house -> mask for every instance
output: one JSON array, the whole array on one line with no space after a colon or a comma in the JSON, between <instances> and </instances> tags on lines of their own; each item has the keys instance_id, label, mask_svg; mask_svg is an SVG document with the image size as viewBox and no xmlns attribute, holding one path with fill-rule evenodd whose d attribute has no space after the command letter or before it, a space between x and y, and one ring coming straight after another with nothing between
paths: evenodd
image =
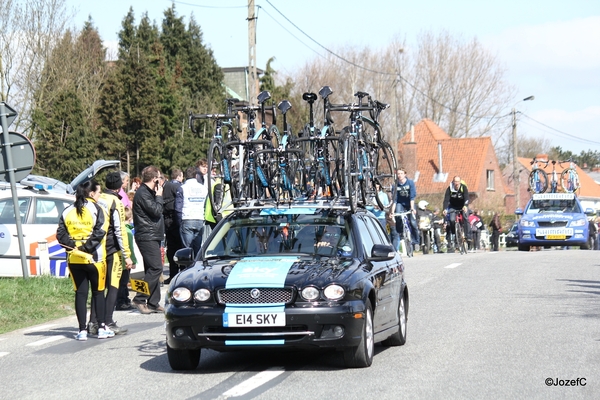
<instances>
[{"instance_id":1,"label":"house","mask_svg":"<svg viewBox=\"0 0 600 400\"><path fill-rule=\"evenodd\" d=\"M600 185L587 173L578 166L575 167L580 181L580 189L576 192L584 208L591 208L597 211L600 210ZM531 159L527 158L517 157L519 171L520 203L514 208L524 208L531 197L528 180L533 166ZM512 177L513 171L512 165L505 167L504 174L508 184L512 186L514 181ZM538 167L542 169L547 173L549 185L552 173L552 164L538 163ZM563 170L569 167L568 162L563 164L555 163L556 177L560 180L560 175ZM535 156L537 160L547 160L550 158L545 154L539 154ZM558 184L559 191L561 191L560 181Z\"/></svg>"},{"instance_id":2,"label":"house","mask_svg":"<svg viewBox=\"0 0 600 400\"><path fill-rule=\"evenodd\" d=\"M514 213L514 205L511 210L513 192L504 182L494 148L490 137L464 138L452 138L430 119L423 119L408 133L399 140L397 149L398 159L398 166L405 168L409 177L415 180L417 192L417 200L426 199L433 208L442 208L444 193L455 175L459 175L468 187L470 208L480 210L483 215L490 215L495 211L503 213Z\"/></svg>"}]
</instances>

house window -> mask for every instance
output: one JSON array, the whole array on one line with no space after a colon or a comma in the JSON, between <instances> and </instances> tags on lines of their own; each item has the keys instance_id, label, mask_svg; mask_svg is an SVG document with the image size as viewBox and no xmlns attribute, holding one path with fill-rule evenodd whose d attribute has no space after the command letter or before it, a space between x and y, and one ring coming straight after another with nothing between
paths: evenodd
<instances>
[{"instance_id":1,"label":"house window","mask_svg":"<svg viewBox=\"0 0 600 400\"><path fill-rule=\"evenodd\" d=\"M494 170L487 170L487 190L495 190L494 174Z\"/></svg>"}]
</instances>

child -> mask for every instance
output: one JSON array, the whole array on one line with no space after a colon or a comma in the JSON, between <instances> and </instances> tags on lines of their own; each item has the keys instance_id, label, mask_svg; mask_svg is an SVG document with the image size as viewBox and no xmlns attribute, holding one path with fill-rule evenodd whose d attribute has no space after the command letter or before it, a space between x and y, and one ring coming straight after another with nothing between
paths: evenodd
<instances>
[{"instance_id":1,"label":"child","mask_svg":"<svg viewBox=\"0 0 600 400\"><path fill-rule=\"evenodd\" d=\"M125 268L124 269L119 284L119 288L116 305L116 310L130 310L134 309L129 298L129 291L128 286L130 278L130 270ZM134 249L133 232L133 214L131 208L125 206L125 215L127 239L131 250L132 269L136 269L137 260Z\"/></svg>"}]
</instances>

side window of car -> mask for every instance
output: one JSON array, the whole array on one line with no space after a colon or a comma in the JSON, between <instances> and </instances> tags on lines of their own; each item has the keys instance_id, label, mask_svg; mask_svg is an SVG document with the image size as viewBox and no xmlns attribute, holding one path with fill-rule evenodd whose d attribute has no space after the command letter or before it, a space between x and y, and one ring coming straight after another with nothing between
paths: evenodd
<instances>
[{"instance_id":1,"label":"side window of car","mask_svg":"<svg viewBox=\"0 0 600 400\"><path fill-rule=\"evenodd\" d=\"M36 209L34 221L33 223L38 224L58 224L60 215L64 209L64 204L63 200L57 199L40 198L36 198Z\"/></svg>"},{"instance_id":2,"label":"side window of car","mask_svg":"<svg viewBox=\"0 0 600 400\"><path fill-rule=\"evenodd\" d=\"M374 244L374 241L372 237L372 234L362 218L356 218L357 227L357 231L363 246L366 255L369 256L371 255L372 248Z\"/></svg>"},{"instance_id":3,"label":"side window of car","mask_svg":"<svg viewBox=\"0 0 600 400\"><path fill-rule=\"evenodd\" d=\"M16 222L13 203L12 198L8 199L0 200L0 224L15 224ZM21 223L24 223L29 208L30 198L18 198L21 221Z\"/></svg>"},{"instance_id":4,"label":"side window of car","mask_svg":"<svg viewBox=\"0 0 600 400\"><path fill-rule=\"evenodd\" d=\"M379 243L384 244L390 244L389 237L385 231L384 231L382 226L379 222L374 219L369 217L365 217L366 224L375 240Z\"/></svg>"}]
</instances>

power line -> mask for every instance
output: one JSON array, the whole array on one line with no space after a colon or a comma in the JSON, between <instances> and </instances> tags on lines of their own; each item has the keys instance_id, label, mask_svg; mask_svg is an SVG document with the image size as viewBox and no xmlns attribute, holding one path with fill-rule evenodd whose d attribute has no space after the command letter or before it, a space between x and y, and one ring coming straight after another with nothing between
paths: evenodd
<instances>
[{"instance_id":1,"label":"power line","mask_svg":"<svg viewBox=\"0 0 600 400\"><path fill-rule=\"evenodd\" d=\"M222 9L232 9L243 8L247 8L247 5L239 6L217 6L203 5L172 0L166 0L170 3L185 5L200 8Z\"/></svg>"},{"instance_id":2,"label":"power line","mask_svg":"<svg viewBox=\"0 0 600 400\"><path fill-rule=\"evenodd\" d=\"M541 122L534 119L526 114L522 113L519 113L522 115L532 121L542 126L565 136L569 138L577 140L586 143L600 145L600 142L582 138L565 132L559 130L549 126Z\"/></svg>"}]
</instances>

